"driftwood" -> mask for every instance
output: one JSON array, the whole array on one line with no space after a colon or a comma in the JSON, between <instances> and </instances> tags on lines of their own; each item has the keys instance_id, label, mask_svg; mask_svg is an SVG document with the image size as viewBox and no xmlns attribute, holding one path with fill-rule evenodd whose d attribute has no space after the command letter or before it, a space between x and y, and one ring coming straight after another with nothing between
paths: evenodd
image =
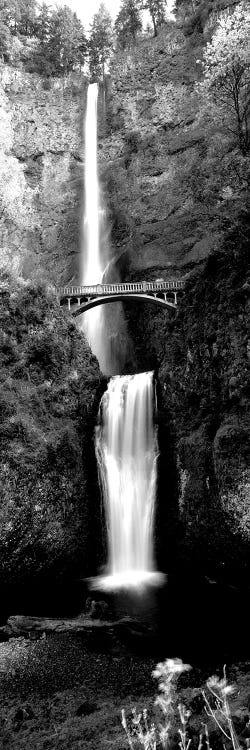
<instances>
[{"instance_id":1,"label":"driftwood","mask_svg":"<svg viewBox=\"0 0 250 750\"><path fill-rule=\"evenodd\" d=\"M143 625L138 627L138 623L130 617L124 617L116 621L112 621L96 619L91 619L84 615L71 619L55 619L34 617L22 616L11 616L7 621L6 625L0 628L0 640L6 640L13 637L32 637L52 633L78 633L95 634L108 633L112 636L117 630L117 633L126 628L131 631L141 632L145 631Z\"/></svg>"}]
</instances>

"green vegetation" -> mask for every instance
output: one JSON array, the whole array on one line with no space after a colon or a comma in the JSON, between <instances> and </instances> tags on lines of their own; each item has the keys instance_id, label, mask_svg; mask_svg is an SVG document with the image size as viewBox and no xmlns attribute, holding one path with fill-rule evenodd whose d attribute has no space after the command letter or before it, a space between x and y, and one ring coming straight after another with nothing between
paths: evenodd
<instances>
[{"instance_id":1,"label":"green vegetation","mask_svg":"<svg viewBox=\"0 0 250 750\"><path fill-rule=\"evenodd\" d=\"M71 11L66 5L55 10L45 3L39 6L35 0L0 0L0 51L3 61L18 66L23 65L30 71L44 75L63 76L73 70L81 69L87 57L87 43L83 27L76 14Z\"/></svg>"},{"instance_id":2,"label":"green vegetation","mask_svg":"<svg viewBox=\"0 0 250 750\"><path fill-rule=\"evenodd\" d=\"M116 43L123 48L135 43L139 32L142 30L142 10L147 9L151 15L155 37L165 18L168 0L124 0L114 25L104 3L100 5L98 12L94 15L88 40L81 22L75 13L66 5L54 9L44 1L41 5L34 0L0 0L0 55L4 62L18 66L24 65L29 72L34 72L47 76L63 76L74 70L80 70L88 64L91 79L96 80L103 78Z\"/></svg>"},{"instance_id":3,"label":"green vegetation","mask_svg":"<svg viewBox=\"0 0 250 750\"><path fill-rule=\"evenodd\" d=\"M37 19L37 36L39 41L30 64L30 68L47 75L67 75L70 71L79 69L83 66L87 56L87 43L83 27L76 14L71 11L67 6L61 7L49 14L47 6L43 4L41 11Z\"/></svg>"},{"instance_id":4,"label":"green vegetation","mask_svg":"<svg viewBox=\"0 0 250 750\"><path fill-rule=\"evenodd\" d=\"M204 82L201 86L203 93L208 94L209 106L214 105L214 119L221 119L224 129L229 133L236 137L239 149L244 156L250 151L250 134L249 129L250 107L250 13L248 5L241 3L230 15L222 16L217 25L211 42L207 44L204 54L203 68L204 72Z\"/></svg>"},{"instance_id":5,"label":"green vegetation","mask_svg":"<svg viewBox=\"0 0 250 750\"><path fill-rule=\"evenodd\" d=\"M136 0L122 0L121 7L115 22L115 29L118 45L123 49L127 48L131 43L135 44L138 33L142 28L141 7Z\"/></svg>"},{"instance_id":6,"label":"green vegetation","mask_svg":"<svg viewBox=\"0 0 250 750\"><path fill-rule=\"evenodd\" d=\"M154 30L154 34L156 37L158 33L158 29L162 26L166 19L167 4L167 0L145 0L145 3L143 4L143 8L149 11L152 21Z\"/></svg>"},{"instance_id":7,"label":"green vegetation","mask_svg":"<svg viewBox=\"0 0 250 750\"><path fill-rule=\"evenodd\" d=\"M94 16L92 22L88 48L89 48L89 68L91 77L93 80L104 79L105 67L109 59L113 45L113 28L111 16L106 9L104 3L101 3L99 10Z\"/></svg>"},{"instance_id":8,"label":"green vegetation","mask_svg":"<svg viewBox=\"0 0 250 750\"><path fill-rule=\"evenodd\" d=\"M13 580L26 579L40 573L57 572L87 559L88 469L94 461L91 439L100 396L100 381L98 365L83 337L60 308L53 290L18 279L2 272L0 291L1 334L0 339L0 401L1 423L0 448L1 463L0 480L1 493L0 512L0 564L2 584Z\"/></svg>"},{"instance_id":9,"label":"green vegetation","mask_svg":"<svg viewBox=\"0 0 250 750\"><path fill-rule=\"evenodd\" d=\"M122 724L126 734L130 750L135 750L140 747L146 750L155 750L159 747L163 750L170 746L178 745L181 750L187 750L195 746L201 750L204 745L209 750L213 745L210 738L211 726L211 719L218 731L217 743L223 742L223 747L239 750L241 746L234 727L228 696L235 692L234 686L228 684L225 666L222 680L215 676L211 677L207 680L206 689L202 689L196 693L196 701L198 705L200 700L199 713L203 712L198 731L192 727L192 713L185 703L181 703L177 691L177 680L181 674L191 669L190 665L185 664L179 659L167 659L162 663L158 664L153 672L153 677L159 681L159 692L155 701L155 706L160 708L163 718L157 722L150 722L146 708L140 713L134 708L131 719L127 721L125 711L122 711Z\"/></svg>"},{"instance_id":10,"label":"green vegetation","mask_svg":"<svg viewBox=\"0 0 250 750\"><path fill-rule=\"evenodd\" d=\"M0 0L0 55L3 61L17 66L24 65L29 71L48 76L63 76L74 70L80 70L88 64L91 78L97 80L104 76L111 57L116 47L124 49L136 43L142 29L142 11L147 10L151 18L154 36L158 35L159 30L168 20L168 0L122 0L121 7L114 23L103 2L100 6L98 12L94 15L88 40L81 22L67 5L53 9L44 2L40 5L34 0ZM215 100L224 101L223 92L229 97L236 97L235 106L240 132L242 150L248 148L248 135L246 145L246 104L248 109L248 97L246 103L246 92L248 88L248 61L249 11L247 5L244 1L236 3L231 0L212 0L208 3L203 0L191 0L185 3L181 0L176 1L177 20L182 21L184 30L187 35L202 35L210 16L227 9L225 19L219 20L219 27L210 46L208 45L205 56L205 72L207 87L212 89ZM226 61L231 60L231 73ZM232 5L232 17L228 12ZM227 49L227 60L225 53L225 45ZM216 58L216 67L212 62ZM225 80L222 86L222 74Z\"/></svg>"}]
</instances>

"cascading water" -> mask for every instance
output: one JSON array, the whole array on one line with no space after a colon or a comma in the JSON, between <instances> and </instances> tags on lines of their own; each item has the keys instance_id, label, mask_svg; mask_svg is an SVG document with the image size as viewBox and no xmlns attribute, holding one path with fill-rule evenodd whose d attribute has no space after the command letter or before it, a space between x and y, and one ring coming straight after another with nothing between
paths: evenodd
<instances>
[{"instance_id":1,"label":"cascading water","mask_svg":"<svg viewBox=\"0 0 250 750\"><path fill-rule=\"evenodd\" d=\"M163 577L154 570L153 549L153 525L156 483L157 438L153 420L154 402L153 373L143 373L138 375L111 378L108 388L101 401L98 426L96 430L96 452L107 522L108 536L108 566L107 575L94 580L94 588L112 589L121 587L140 586L146 583L158 583ZM98 284L102 281L104 265L100 241L104 233L104 213L101 207L97 168L97 105L98 89L97 84L91 84L88 89L85 135L85 205L82 255L83 259L82 285ZM96 354L102 371L109 375L114 373L106 330L103 305L83 314L82 327L88 338L92 351Z\"/></svg>"},{"instance_id":2,"label":"cascading water","mask_svg":"<svg viewBox=\"0 0 250 750\"><path fill-rule=\"evenodd\" d=\"M102 282L107 262L110 255L108 231L105 210L98 178L97 147L97 119L98 85L94 83L88 86L86 119L84 130L85 152L84 177L85 193L85 205L82 238L82 252L81 285L94 285ZM92 350L98 359L101 370L107 375L111 375L120 371L120 366L129 356L129 345L126 333L126 324L120 303L115 304L115 321L112 313L106 311L106 307L99 306L84 314L80 324L87 337ZM112 345L115 339L115 347Z\"/></svg>"},{"instance_id":3,"label":"cascading water","mask_svg":"<svg viewBox=\"0 0 250 750\"><path fill-rule=\"evenodd\" d=\"M112 589L124 586L139 586L146 583L160 582L161 575L154 570L153 547L153 524L155 503L156 479L157 437L153 419L154 403L154 392L153 373L149 372L130 376L112 378L100 404L99 423L96 429L96 452L108 530L108 566L107 575L99 578L99 588Z\"/></svg>"},{"instance_id":4,"label":"cascading water","mask_svg":"<svg viewBox=\"0 0 250 750\"><path fill-rule=\"evenodd\" d=\"M85 194L85 210L84 215L82 265L81 281L82 285L89 285L101 283L104 269L100 249L100 235L103 218L103 211L100 204L100 194L98 181L97 160L97 113L98 85L94 83L88 86L87 101L87 109L85 127L85 163L84 172ZM103 307L100 306L84 314L81 324L93 352L97 356L102 371L107 373L106 349L105 344Z\"/></svg>"}]
</instances>

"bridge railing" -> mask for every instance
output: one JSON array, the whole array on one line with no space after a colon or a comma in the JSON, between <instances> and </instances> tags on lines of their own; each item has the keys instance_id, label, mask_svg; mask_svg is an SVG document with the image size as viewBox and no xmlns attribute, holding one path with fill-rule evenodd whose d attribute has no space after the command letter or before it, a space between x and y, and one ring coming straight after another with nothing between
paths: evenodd
<instances>
[{"instance_id":1,"label":"bridge railing","mask_svg":"<svg viewBox=\"0 0 250 750\"><path fill-rule=\"evenodd\" d=\"M142 293L164 291L179 290L184 288L185 282L181 280L169 280L171 281L157 282L156 281L150 282L130 282L114 284L101 284L86 286L69 286L57 287L56 290L60 297L86 297L103 296L113 294L119 294Z\"/></svg>"}]
</instances>

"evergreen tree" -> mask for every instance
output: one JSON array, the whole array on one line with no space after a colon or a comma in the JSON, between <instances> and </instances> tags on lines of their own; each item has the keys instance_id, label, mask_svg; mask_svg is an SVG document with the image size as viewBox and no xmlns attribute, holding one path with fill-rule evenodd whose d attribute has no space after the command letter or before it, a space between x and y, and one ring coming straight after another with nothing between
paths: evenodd
<instances>
[{"instance_id":1,"label":"evergreen tree","mask_svg":"<svg viewBox=\"0 0 250 750\"><path fill-rule=\"evenodd\" d=\"M5 62L9 62L12 38L8 27L1 19L1 13L0 16L0 59L1 59Z\"/></svg>"},{"instance_id":2,"label":"evergreen tree","mask_svg":"<svg viewBox=\"0 0 250 750\"><path fill-rule=\"evenodd\" d=\"M49 27L49 37L48 41L44 43L46 61L52 75L66 75L71 71L83 65L86 57L87 47L83 26L75 14L66 5L52 12Z\"/></svg>"},{"instance_id":3,"label":"evergreen tree","mask_svg":"<svg viewBox=\"0 0 250 750\"><path fill-rule=\"evenodd\" d=\"M6 0L0 0L0 21L1 25L3 25L8 28L10 28L10 17L11 19L10 3Z\"/></svg>"},{"instance_id":4,"label":"evergreen tree","mask_svg":"<svg viewBox=\"0 0 250 750\"><path fill-rule=\"evenodd\" d=\"M20 14L20 18L18 26L18 32L27 36L33 36L35 32L36 24L36 17L37 5L36 0L19 0Z\"/></svg>"},{"instance_id":5,"label":"evergreen tree","mask_svg":"<svg viewBox=\"0 0 250 750\"><path fill-rule=\"evenodd\" d=\"M41 45L46 45L49 39L50 35L50 23L51 13L50 8L44 1L40 7L40 10L36 20L36 35L38 38Z\"/></svg>"},{"instance_id":6,"label":"evergreen tree","mask_svg":"<svg viewBox=\"0 0 250 750\"><path fill-rule=\"evenodd\" d=\"M91 30L89 42L89 65L91 77L96 80L102 76L104 79L105 66L108 62L113 45L113 28L112 19L103 2L100 6L99 11L94 15Z\"/></svg>"},{"instance_id":7,"label":"evergreen tree","mask_svg":"<svg viewBox=\"0 0 250 750\"><path fill-rule=\"evenodd\" d=\"M123 48L127 47L131 42L135 42L138 32L142 30L141 7L141 3L136 0L122 0L120 12L119 12L115 22L115 30L117 37L118 44Z\"/></svg>"},{"instance_id":8,"label":"evergreen tree","mask_svg":"<svg viewBox=\"0 0 250 750\"><path fill-rule=\"evenodd\" d=\"M16 35L18 33L20 21L21 21L21 14L22 0L8 0L9 14L9 27L10 29L12 34Z\"/></svg>"},{"instance_id":9,"label":"evergreen tree","mask_svg":"<svg viewBox=\"0 0 250 750\"><path fill-rule=\"evenodd\" d=\"M43 75L49 75L53 73L52 64L50 58L51 51L50 47L51 15L51 11L50 7L44 1L38 14L36 20L35 32L38 40L38 43L29 66L30 72L37 72Z\"/></svg>"},{"instance_id":10,"label":"evergreen tree","mask_svg":"<svg viewBox=\"0 0 250 750\"><path fill-rule=\"evenodd\" d=\"M37 5L36 0L1 0L0 5L0 19L8 28L13 35L21 34L28 36L33 36L35 32L36 13Z\"/></svg>"},{"instance_id":11,"label":"evergreen tree","mask_svg":"<svg viewBox=\"0 0 250 750\"><path fill-rule=\"evenodd\" d=\"M167 0L145 0L144 9L148 10L150 14L152 20L154 31L154 35L157 36L158 32L158 28L163 24L166 18L167 4Z\"/></svg>"},{"instance_id":12,"label":"evergreen tree","mask_svg":"<svg viewBox=\"0 0 250 750\"><path fill-rule=\"evenodd\" d=\"M8 55L10 42L9 19L9 12L6 0L0 0L0 59L4 60L8 60Z\"/></svg>"},{"instance_id":13,"label":"evergreen tree","mask_svg":"<svg viewBox=\"0 0 250 750\"><path fill-rule=\"evenodd\" d=\"M68 6L61 7L56 10L50 11L50 7L43 3L37 18L36 27L36 34L39 41L33 57L33 65L32 69L42 74L56 76L67 75L70 71L81 68L86 59L87 53L87 42L82 24L75 13L70 10Z\"/></svg>"}]
</instances>

